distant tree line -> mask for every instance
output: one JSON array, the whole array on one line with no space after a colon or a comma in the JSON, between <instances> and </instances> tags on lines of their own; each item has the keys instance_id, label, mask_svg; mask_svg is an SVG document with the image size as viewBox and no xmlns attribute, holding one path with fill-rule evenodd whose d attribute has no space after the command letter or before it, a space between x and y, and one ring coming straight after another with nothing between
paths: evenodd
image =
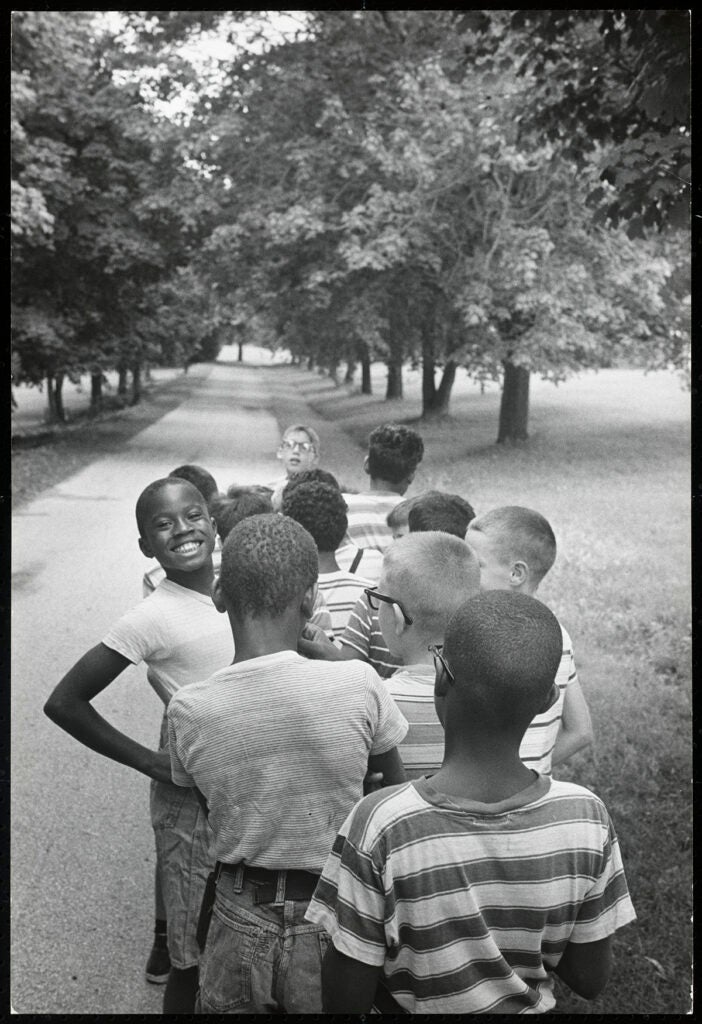
<instances>
[{"instance_id":1,"label":"distant tree line","mask_svg":"<svg viewBox=\"0 0 702 1024\"><path fill-rule=\"evenodd\" d=\"M684 11L529 11L301 11L298 31L275 37L275 12L130 12L118 34L97 33L88 13L32 12L13 15L13 229L15 240L14 333L23 379L57 384L66 375L116 368L138 374L143 361L173 361L216 351L222 337L289 349L294 359L359 382L369 392L371 361L386 361L388 398L401 397L403 365L422 366L423 415L446 415L457 371L504 382L498 441L526 437L530 372L558 381L577 369L625 360L645 366L684 365L689 349L689 14ZM208 33L226 34L243 25L258 27L261 45L242 50L202 82L182 56L182 45ZM154 100L194 94L190 113L171 119L157 115Z\"/></svg>"}]
</instances>

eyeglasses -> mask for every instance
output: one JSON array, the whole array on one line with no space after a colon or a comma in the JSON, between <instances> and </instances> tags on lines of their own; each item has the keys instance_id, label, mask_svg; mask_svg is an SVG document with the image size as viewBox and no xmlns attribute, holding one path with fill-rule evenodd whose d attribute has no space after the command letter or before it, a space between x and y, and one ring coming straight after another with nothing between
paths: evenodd
<instances>
[{"instance_id":1,"label":"eyeglasses","mask_svg":"<svg viewBox=\"0 0 702 1024\"><path fill-rule=\"evenodd\" d=\"M308 441L299 441L285 440L281 442L280 448L284 450L292 451L297 448L306 453L316 450L313 443Z\"/></svg>"},{"instance_id":2,"label":"eyeglasses","mask_svg":"<svg viewBox=\"0 0 702 1024\"><path fill-rule=\"evenodd\" d=\"M452 683L455 683L455 677L453 672L449 666L443 654L443 644L430 644L427 649L431 652L434 657L435 661L439 663L448 676Z\"/></svg>"},{"instance_id":3,"label":"eyeglasses","mask_svg":"<svg viewBox=\"0 0 702 1024\"><path fill-rule=\"evenodd\" d=\"M364 588L364 592L367 596L370 607L375 611L379 611L379 605L375 601L382 601L391 604L397 605L403 616L406 625L412 625L413 619L406 611L400 601L388 596L378 593L376 589L372 588Z\"/></svg>"}]
</instances>

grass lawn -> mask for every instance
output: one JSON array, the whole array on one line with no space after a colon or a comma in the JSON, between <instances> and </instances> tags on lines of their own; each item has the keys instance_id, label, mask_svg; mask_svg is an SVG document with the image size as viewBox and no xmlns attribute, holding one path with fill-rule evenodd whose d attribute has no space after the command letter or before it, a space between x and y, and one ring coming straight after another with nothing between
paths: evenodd
<instances>
[{"instance_id":1,"label":"grass lawn","mask_svg":"<svg viewBox=\"0 0 702 1024\"><path fill-rule=\"evenodd\" d=\"M615 370L585 375L558 387L534 380L529 443L515 448L495 445L500 391L490 384L484 391L466 380L457 381L449 419L433 423L420 423L419 373L406 371L404 400L383 402L382 366L374 368L374 396L360 396L347 387L335 388L329 379L294 367L280 367L270 370L272 403L282 427L292 422L308 422L321 434L324 464L350 486L364 487L360 466L368 432L383 421L412 423L425 437L426 454L409 495L434 487L459 492L480 512L504 503L535 507L551 521L560 547L556 564L540 587L539 597L552 607L572 636L581 683L591 708L596 734L595 750L574 757L558 775L589 786L605 800L617 830L638 922L625 928L615 940L615 967L609 986L598 1000L589 1004L559 987L559 1012L622 1014L687 1013L690 1009L692 934L690 603L689 398L673 374Z\"/></svg>"}]
</instances>

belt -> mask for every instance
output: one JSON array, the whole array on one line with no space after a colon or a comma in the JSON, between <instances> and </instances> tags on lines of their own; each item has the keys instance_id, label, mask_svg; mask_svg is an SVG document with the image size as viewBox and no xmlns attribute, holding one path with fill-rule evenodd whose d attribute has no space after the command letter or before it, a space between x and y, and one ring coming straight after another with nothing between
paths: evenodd
<instances>
[{"instance_id":1,"label":"belt","mask_svg":"<svg viewBox=\"0 0 702 1024\"><path fill-rule=\"evenodd\" d=\"M283 900L298 901L306 901L311 898L319 879L319 875L307 871L295 869L281 871L243 865L219 864L221 873L235 874L243 868L243 880L251 883L257 888L254 897L254 903L275 903L282 875L283 891L282 896Z\"/></svg>"}]
</instances>

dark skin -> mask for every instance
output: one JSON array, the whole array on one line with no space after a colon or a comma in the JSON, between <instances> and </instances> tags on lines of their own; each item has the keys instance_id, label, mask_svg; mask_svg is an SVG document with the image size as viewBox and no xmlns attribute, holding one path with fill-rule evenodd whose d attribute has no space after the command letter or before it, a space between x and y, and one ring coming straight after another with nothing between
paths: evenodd
<instances>
[{"instance_id":1,"label":"dark skin","mask_svg":"<svg viewBox=\"0 0 702 1024\"><path fill-rule=\"evenodd\" d=\"M440 770L432 776L432 787L448 795L488 803L495 803L515 795L533 783L534 775L518 758L519 745L526 725L505 732L482 721L457 696L454 684L443 669L438 667L435 685L435 705L446 735L444 761ZM324 959L322 971L323 1012L328 1013L361 1014L370 1012L382 969L348 957L330 945ZM586 999L594 999L604 988L610 975L612 958L612 936L600 941L568 944L554 972L577 994Z\"/></svg>"},{"instance_id":2,"label":"dark skin","mask_svg":"<svg viewBox=\"0 0 702 1024\"><path fill-rule=\"evenodd\" d=\"M90 702L133 663L120 654L100 642L83 655L57 685L44 706L47 716L80 742L99 753L161 782L171 782L169 751L154 751L135 741L114 727L95 710ZM167 577L182 586L209 595L214 577L212 562L215 527L201 496L189 483L175 480L152 496L144 513L139 546L145 557L157 557L163 566Z\"/></svg>"}]
</instances>

